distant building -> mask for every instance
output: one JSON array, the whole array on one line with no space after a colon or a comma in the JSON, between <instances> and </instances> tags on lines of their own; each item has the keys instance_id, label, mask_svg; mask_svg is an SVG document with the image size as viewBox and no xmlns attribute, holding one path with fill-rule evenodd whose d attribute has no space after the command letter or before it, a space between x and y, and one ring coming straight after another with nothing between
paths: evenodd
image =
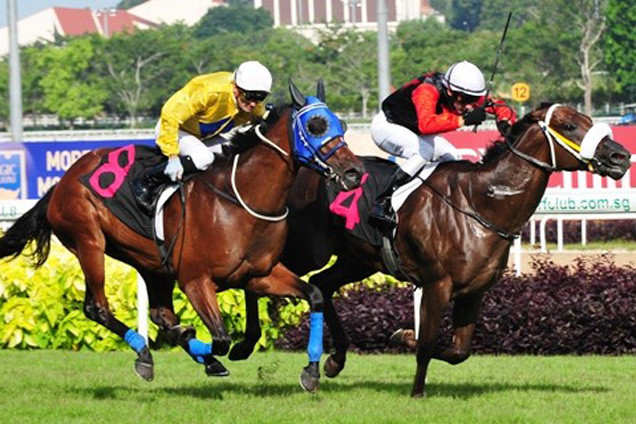
<instances>
[{"instance_id":1,"label":"distant building","mask_svg":"<svg viewBox=\"0 0 636 424\"><path fill-rule=\"evenodd\" d=\"M274 22L274 26L303 27L310 29L314 27L318 28L328 23L340 22L347 26L355 26L361 29L375 29L377 25L377 0L253 0L255 9L261 7L270 12ZM425 19L435 15L437 19L444 19L430 5L428 0L386 0L389 26L395 27L401 21Z\"/></svg>"},{"instance_id":2,"label":"distant building","mask_svg":"<svg viewBox=\"0 0 636 424\"><path fill-rule=\"evenodd\" d=\"M39 42L53 42L56 35L66 36L79 35L90 33L97 33L106 36L125 31L133 31L137 29L145 29L158 26L153 22L134 15L124 10L114 10L105 12L74 8L52 7L27 17L19 21L17 26L18 42L19 46L27 46ZM9 46L8 27L2 27L0 31L0 57L9 53Z\"/></svg>"},{"instance_id":3,"label":"distant building","mask_svg":"<svg viewBox=\"0 0 636 424\"><path fill-rule=\"evenodd\" d=\"M132 14L157 23L172 24L180 21L189 26L196 24L207 12L210 8L227 5L224 0L149 0L127 10Z\"/></svg>"}]
</instances>

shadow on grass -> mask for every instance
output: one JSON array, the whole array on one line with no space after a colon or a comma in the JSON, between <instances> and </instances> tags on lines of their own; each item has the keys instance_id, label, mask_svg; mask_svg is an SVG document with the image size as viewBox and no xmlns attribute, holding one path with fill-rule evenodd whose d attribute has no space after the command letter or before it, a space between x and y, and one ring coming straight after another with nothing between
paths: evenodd
<instances>
[{"instance_id":1,"label":"shadow on grass","mask_svg":"<svg viewBox=\"0 0 636 424\"><path fill-rule=\"evenodd\" d=\"M75 388L71 390L74 394L86 396L98 400L110 400L135 398L139 401L155 401L157 395L168 395L172 398L176 396L223 400L225 394L239 395L261 398L287 397L304 393L298 384L284 383L268 383L260 382L250 385L245 383L221 382L209 379L209 383L194 386L160 387L143 390L127 386L114 386L110 385L87 388ZM573 385L530 383L521 384L499 383L489 383L481 384L467 383L449 384L445 383L437 384L432 383L427 386L427 394L429 398L436 397L446 397L464 399L468 399L490 393L509 392L548 392L577 394L582 393L605 393L611 391L606 387L599 386L585 387L577 387ZM399 396L409 396L412 387L411 383L389 383L374 381L347 383L323 380L320 390L321 394L327 396L331 393L351 393L363 390L393 394Z\"/></svg>"}]
</instances>

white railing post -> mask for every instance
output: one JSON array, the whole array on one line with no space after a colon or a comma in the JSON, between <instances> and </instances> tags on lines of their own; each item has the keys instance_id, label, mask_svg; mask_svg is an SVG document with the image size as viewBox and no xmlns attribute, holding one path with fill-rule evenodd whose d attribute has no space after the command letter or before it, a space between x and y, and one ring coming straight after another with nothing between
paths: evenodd
<instances>
[{"instance_id":1,"label":"white railing post","mask_svg":"<svg viewBox=\"0 0 636 424\"><path fill-rule=\"evenodd\" d=\"M138 272L137 275L137 302L138 322L138 326L137 330L140 335L146 340L146 344L149 344L148 330L149 326L148 319L148 311L149 307L148 296L145 281Z\"/></svg>"},{"instance_id":2,"label":"white railing post","mask_svg":"<svg viewBox=\"0 0 636 424\"><path fill-rule=\"evenodd\" d=\"M563 232L563 217L559 215L557 218L557 250L558 252L562 252L564 248L563 237L564 239Z\"/></svg>"},{"instance_id":3,"label":"white railing post","mask_svg":"<svg viewBox=\"0 0 636 424\"><path fill-rule=\"evenodd\" d=\"M543 253L547 253L546 229L546 225L547 221L551 218L549 216L545 216L541 219L540 224L540 251Z\"/></svg>"},{"instance_id":4,"label":"white railing post","mask_svg":"<svg viewBox=\"0 0 636 424\"><path fill-rule=\"evenodd\" d=\"M586 219L582 219L581 222L581 243L584 247L586 245L587 233L587 221Z\"/></svg>"},{"instance_id":5,"label":"white railing post","mask_svg":"<svg viewBox=\"0 0 636 424\"><path fill-rule=\"evenodd\" d=\"M515 274L516 276L520 276L522 272L521 268L522 264L521 257L521 247L522 249L521 237L519 237L515 239L514 244L514 262Z\"/></svg>"},{"instance_id":6,"label":"white railing post","mask_svg":"<svg viewBox=\"0 0 636 424\"><path fill-rule=\"evenodd\" d=\"M422 297L422 292L423 292L422 288L416 287L413 292L413 296L414 302L413 301L414 309L414 325L415 339L418 339L420 320L420 312Z\"/></svg>"},{"instance_id":7,"label":"white railing post","mask_svg":"<svg viewBox=\"0 0 636 424\"><path fill-rule=\"evenodd\" d=\"M536 223L535 219L530 219L529 223L530 227L530 246L534 246L536 243Z\"/></svg>"}]
</instances>

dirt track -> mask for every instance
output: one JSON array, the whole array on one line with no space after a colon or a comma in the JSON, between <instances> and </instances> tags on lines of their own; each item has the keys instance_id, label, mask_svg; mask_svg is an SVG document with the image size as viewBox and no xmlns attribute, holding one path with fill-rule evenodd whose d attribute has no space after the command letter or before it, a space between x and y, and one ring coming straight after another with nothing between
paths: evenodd
<instances>
[{"instance_id":1,"label":"dirt track","mask_svg":"<svg viewBox=\"0 0 636 424\"><path fill-rule=\"evenodd\" d=\"M612 258L615 263L620 266L629 266L636 267L636 251L631 251L619 250L610 252L605 250L592 251L586 250L568 250L561 252L552 251L547 253L542 253L538 251L522 251L522 260L521 271L524 273L532 272L531 264L534 257L544 257L549 259L559 265L566 265L574 263L574 260L579 257L590 258L598 257L602 255ZM509 266L512 267L514 259L511 251L511 256L509 260Z\"/></svg>"}]
</instances>

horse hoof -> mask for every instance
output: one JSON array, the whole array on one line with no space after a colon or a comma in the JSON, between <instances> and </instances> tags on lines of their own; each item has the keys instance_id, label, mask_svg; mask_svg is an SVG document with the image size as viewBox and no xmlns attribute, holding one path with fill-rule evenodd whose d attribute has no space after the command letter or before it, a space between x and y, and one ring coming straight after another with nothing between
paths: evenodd
<instances>
[{"instance_id":1,"label":"horse hoof","mask_svg":"<svg viewBox=\"0 0 636 424\"><path fill-rule=\"evenodd\" d=\"M154 378L154 368L153 364L146 363L138 360L136 360L134 366L134 370L137 376L141 378L146 381L152 381Z\"/></svg>"},{"instance_id":2,"label":"horse hoof","mask_svg":"<svg viewBox=\"0 0 636 424\"><path fill-rule=\"evenodd\" d=\"M331 354L325 362L323 367L325 374L328 378L334 378L339 375L339 374L344 368L344 363L340 364L335 360Z\"/></svg>"},{"instance_id":3,"label":"horse hoof","mask_svg":"<svg viewBox=\"0 0 636 424\"><path fill-rule=\"evenodd\" d=\"M206 359L205 370L206 375L210 377L226 377L230 375L229 370L225 368L223 364L215 358L211 356L211 358Z\"/></svg>"},{"instance_id":4,"label":"horse hoof","mask_svg":"<svg viewBox=\"0 0 636 424\"><path fill-rule=\"evenodd\" d=\"M408 329L399 329L390 336L389 342L389 346L394 347L407 347L411 348L416 347L415 333L414 330Z\"/></svg>"},{"instance_id":5,"label":"horse hoof","mask_svg":"<svg viewBox=\"0 0 636 424\"><path fill-rule=\"evenodd\" d=\"M306 391L310 393L316 393L319 387L319 380L320 376L317 370L317 362L315 367L311 364L303 369L300 378L300 384L302 388Z\"/></svg>"},{"instance_id":6,"label":"horse hoof","mask_svg":"<svg viewBox=\"0 0 636 424\"><path fill-rule=\"evenodd\" d=\"M426 398L426 394L423 392L413 392L412 394L411 392L411 397L415 399L424 399Z\"/></svg>"},{"instance_id":7,"label":"horse hoof","mask_svg":"<svg viewBox=\"0 0 636 424\"><path fill-rule=\"evenodd\" d=\"M249 348L244 342L240 342L235 344L230 351L228 358L232 361L247 360L253 351L253 347Z\"/></svg>"}]
</instances>

